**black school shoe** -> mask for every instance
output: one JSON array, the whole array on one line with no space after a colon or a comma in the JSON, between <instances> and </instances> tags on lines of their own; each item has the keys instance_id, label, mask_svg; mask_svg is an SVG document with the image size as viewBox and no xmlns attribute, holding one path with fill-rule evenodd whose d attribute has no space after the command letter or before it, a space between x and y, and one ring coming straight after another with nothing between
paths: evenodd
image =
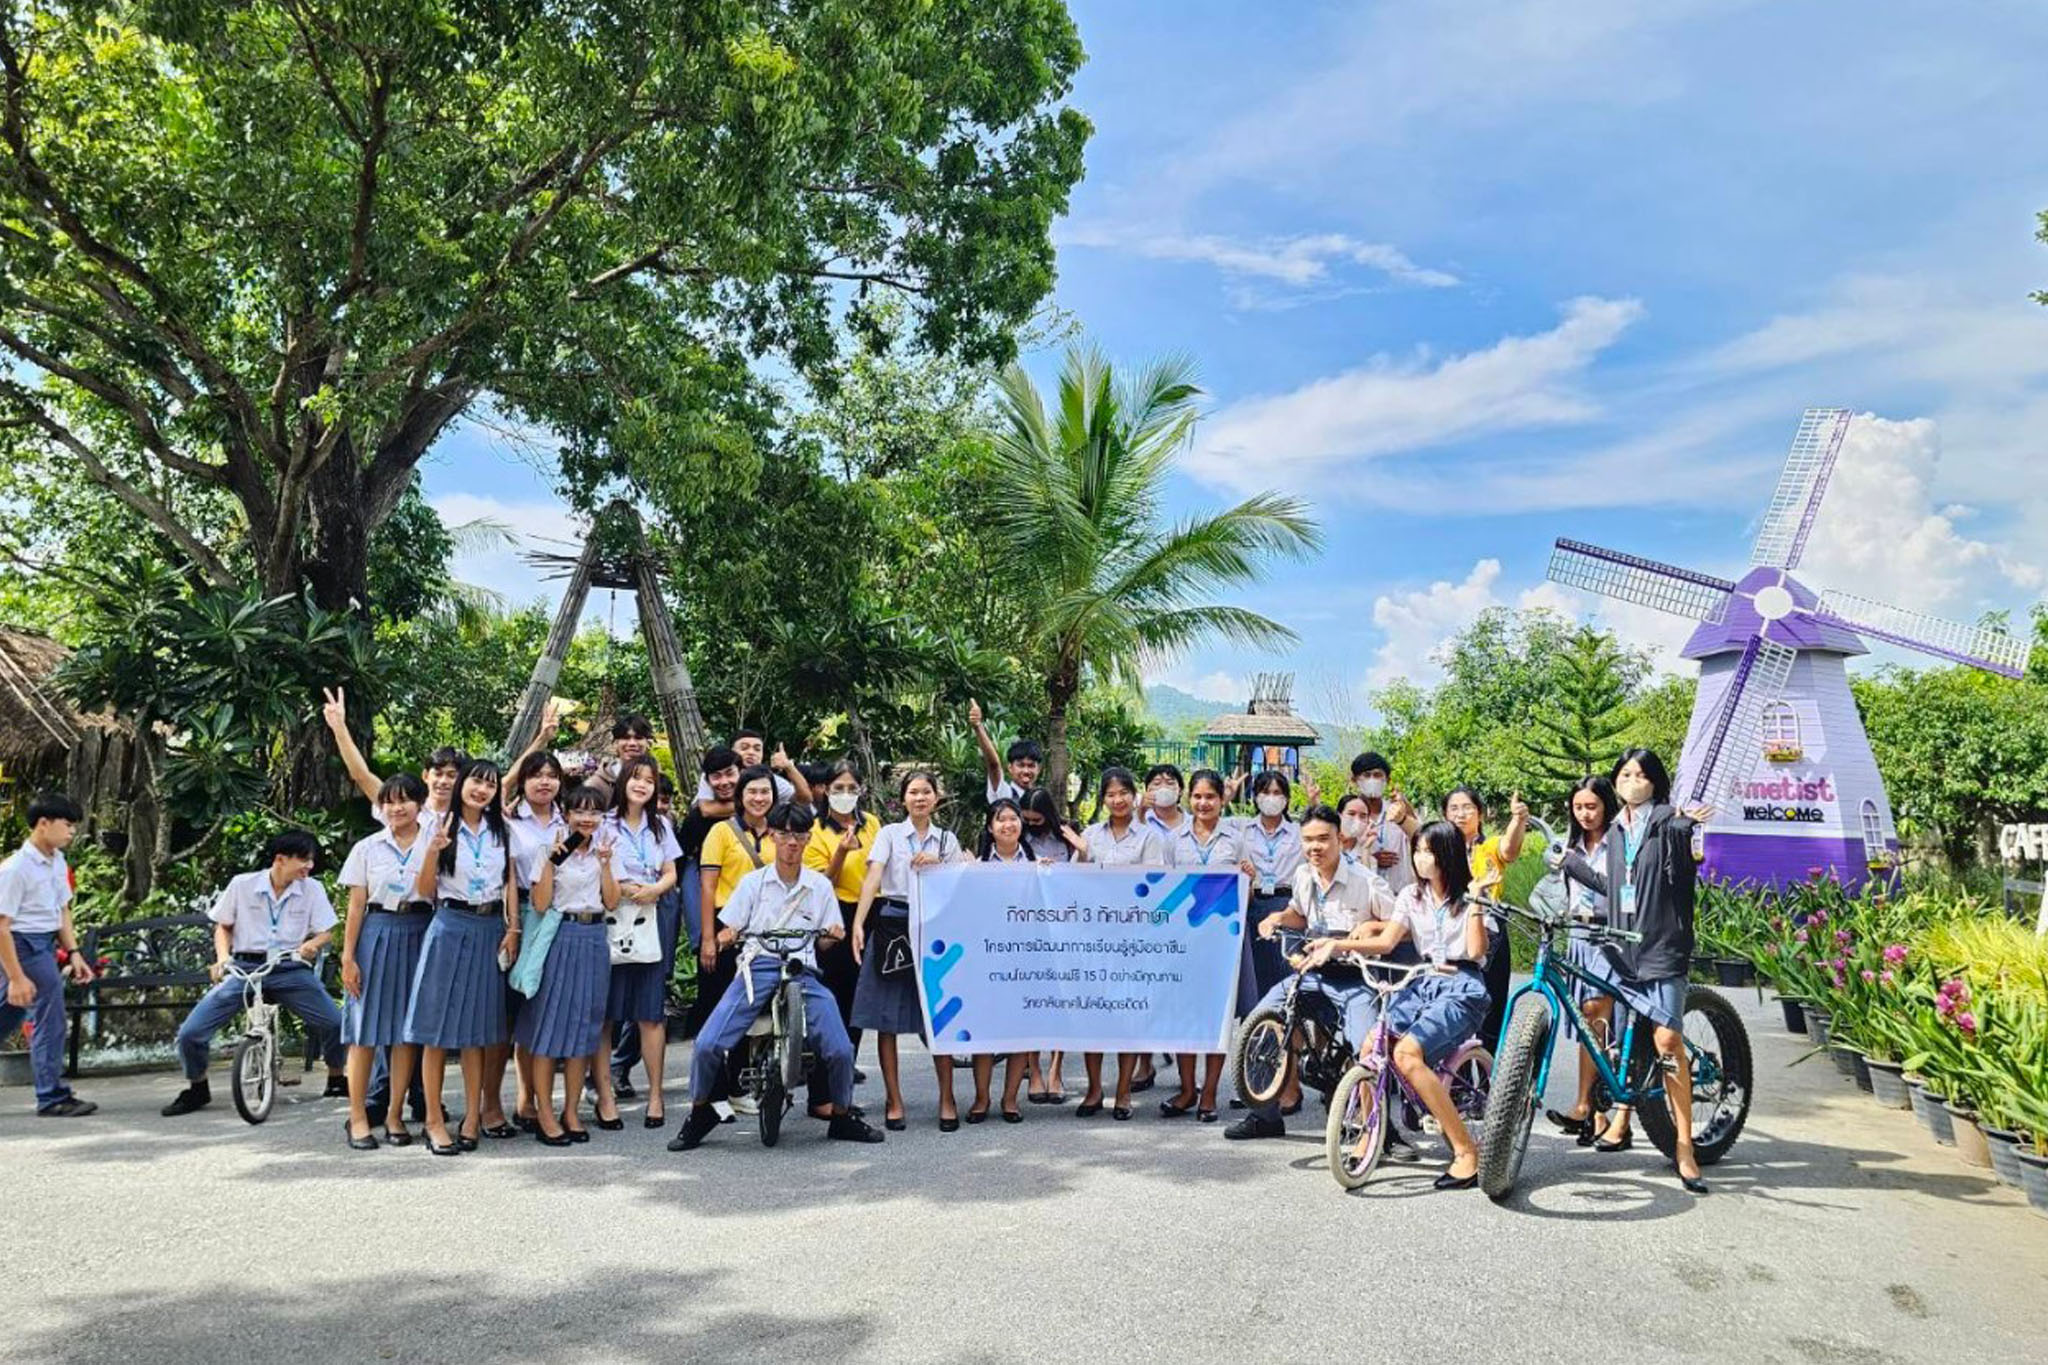
<instances>
[{"instance_id":1,"label":"black school shoe","mask_svg":"<svg viewBox=\"0 0 2048 1365\"><path fill-rule=\"evenodd\" d=\"M865 1143L880 1143L885 1141L885 1135L868 1124L861 1118L849 1113L833 1117L830 1121L827 1134L828 1139Z\"/></svg>"},{"instance_id":2,"label":"black school shoe","mask_svg":"<svg viewBox=\"0 0 2048 1365\"><path fill-rule=\"evenodd\" d=\"M1281 1137L1286 1133L1283 1119L1263 1116L1251 1113L1224 1129L1224 1137L1231 1140L1246 1140Z\"/></svg>"},{"instance_id":3,"label":"black school shoe","mask_svg":"<svg viewBox=\"0 0 2048 1365\"><path fill-rule=\"evenodd\" d=\"M346 1098L348 1094L348 1083L345 1074L339 1073L329 1073L323 1093L322 1098Z\"/></svg>"},{"instance_id":4,"label":"black school shoe","mask_svg":"<svg viewBox=\"0 0 2048 1365\"><path fill-rule=\"evenodd\" d=\"M37 1111L38 1117L49 1117L66 1118L83 1117L97 1112L98 1107L96 1103L69 1096Z\"/></svg>"},{"instance_id":5,"label":"black school shoe","mask_svg":"<svg viewBox=\"0 0 2048 1365\"><path fill-rule=\"evenodd\" d=\"M672 1152L692 1151L699 1146L705 1137L719 1125L720 1120L716 1112L709 1107L692 1105L677 1135L668 1142L667 1149ZM835 1118L834 1125L840 1121Z\"/></svg>"},{"instance_id":6,"label":"black school shoe","mask_svg":"<svg viewBox=\"0 0 2048 1365\"><path fill-rule=\"evenodd\" d=\"M159 1111L163 1117L175 1117L192 1112L207 1106L211 1101L210 1087L207 1081L203 1078L190 1084Z\"/></svg>"}]
</instances>

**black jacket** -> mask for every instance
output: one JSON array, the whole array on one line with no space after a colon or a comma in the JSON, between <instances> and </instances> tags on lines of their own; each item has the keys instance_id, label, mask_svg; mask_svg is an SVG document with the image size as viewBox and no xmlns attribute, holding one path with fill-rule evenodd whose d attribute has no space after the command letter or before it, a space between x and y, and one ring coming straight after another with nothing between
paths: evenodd
<instances>
[{"instance_id":1,"label":"black jacket","mask_svg":"<svg viewBox=\"0 0 2048 1365\"><path fill-rule=\"evenodd\" d=\"M1634 980L1645 981L1686 974L1693 949L1697 866L1690 846L1696 822L1665 805L1651 807L1634 868L1635 905L1632 917L1626 913L1618 889L1626 879L1625 830L1616 822L1603 848L1602 866L1593 866L1576 848L1565 855L1565 873L1608 897L1607 920L1613 927L1641 934L1642 942L1615 946L1612 951L1621 968Z\"/></svg>"}]
</instances>

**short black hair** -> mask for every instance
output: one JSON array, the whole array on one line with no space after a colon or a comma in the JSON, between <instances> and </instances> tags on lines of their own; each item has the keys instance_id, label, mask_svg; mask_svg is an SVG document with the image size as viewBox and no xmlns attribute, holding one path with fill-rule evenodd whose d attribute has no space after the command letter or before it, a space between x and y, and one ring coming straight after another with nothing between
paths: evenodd
<instances>
[{"instance_id":1,"label":"short black hair","mask_svg":"<svg viewBox=\"0 0 2048 1365\"><path fill-rule=\"evenodd\" d=\"M815 789L821 787L829 780L832 769L827 764L807 761L798 764L798 769L808 785Z\"/></svg>"},{"instance_id":2,"label":"short black hair","mask_svg":"<svg viewBox=\"0 0 2048 1365\"><path fill-rule=\"evenodd\" d=\"M1392 768L1391 763L1382 755L1374 751L1366 751L1356 756L1352 761L1350 767L1351 776L1355 779L1371 771L1381 771L1391 776Z\"/></svg>"},{"instance_id":3,"label":"short black hair","mask_svg":"<svg viewBox=\"0 0 2048 1365\"><path fill-rule=\"evenodd\" d=\"M1252 780L1251 791L1254 797L1270 790L1275 790L1291 799L1292 785L1286 774L1278 769L1269 768L1259 772Z\"/></svg>"},{"instance_id":4,"label":"short black hair","mask_svg":"<svg viewBox=\"0 0 2048 1365\"><path fill-rule=\"evenodd\" d=\"M569 790L559 803L566 811L590 811L603 812L609 809L609 804L602 790L588 784L579 784Z\"/></svg>"},{"instance_id":5,"label":"short black hair","mask_svg":"<svg viewBox=\"0 0 2048 1365\"><path fill-rule=\"evenodd\" d=\"M316 861L320 850L317 838L309 831L294 828L281 831L271 837L265 846L263 862L272 865L278 857L293 857Z\"/></svg>"},{"instance_id":6,"label":"short black hair","mask_svg":"<svg viewBox=\"0 0 2048 1365\"><path fill-rule=\"evenodd\" d=\"M431 772L446 768L462 769L469 761L468 755L455 746L443 746L433 751L423 766L424 771Z\"/></svg>"},{"instance_id":7,"label":"short black hair","mask_svg":"<svg viewBox=\"0 0 2048 1365\"><path fill-rule=\"evenodd\" d=\"M758 781L768 781L772 801L777 789L775 785L775 775L766 765L755 765L746 768L741 772L735 790L735 798L742 798L749 786Z\"/></svg>"},{"instance_id":8,"label":"short black hair","mask_svg":"<svg viewBox=\"0 0 2048 1365\"><path fill-rule=\"evenodd\" d=\"M1220 772L1207 767L1194 770L1188 777L1187 785L1190 795L1196 786L1206 784L1210 785L1220 797L1227 796L1228 789L1227 782Z\"/></svg>"},{"instance_id":9,"label":"short black hair","mask_svg":"<svg viewBox=\"0 0 2048 1365\"><path fill-rule=\"evenodd\" d=\"M1415 854L1425 849L1429 851L1444 882L1447 896L1454 904L1462 901L1472 882L1470 857L1462 832L1448 821L1439 820L1425 825L1418 831L1410 851L1411 865Z\"/></svg>"},{"instance_id":10,"label":"short black hair","mask_svg":"<svg viewBox=\"0 0 2048 1365\"><path fill-rule=\"evenodd\" d=\"M1028 760L1043 763L1044 759L1041 747L1036 741L1021 738L1012 742L1008 747L1006 753L1006 762L1015 762Z\"/></svg>"},{"instance_id":11,"label":"short black hair","mask_svg":"<svg viewBox=\"0 0 2048 1365\"><path fill-rule=\"evenodd\" d=\"M1299 821L1300 826L1304 828L1311 823L1318 822L1337 828L1341 828L1341 820L1337 811L1326 803L1319 802L1308 807L1303 813Z\"/></svg>"},{"instance_id":12,"label":"short black hair","mask_svg":"<svg viewBox=\"0 0 2048 1365\"><path fill-rule=\"evenodd\" d=\"M77 823L84 819L82 808L75 800L65 793L50 791L43 791L36 794L27 808L26 819L31 828L43 821L65 821Z\"/></svg>"},{"instance_id":13,"label":"short black hair","mask_svg":"<svg viewBox=\"0 0 2048 1365\"><path fill-rule=\"evenodd\" d=\"M1135 797L1140 790L1134 775L1126 768L1114 765L1104 769L1099 780L1097 798L1098 807L1104 802L1112 785L1122 786Z\"/></svg>"},{"instance_id":14,"label":"short black hair","mask_svg":"<svg viewBox=\"0 0 2048 1365\"><path fill-rule=\"evenodd\" d=\"M654 731L649 719L636 713L624 713L617 718L612 729L612 737L614 741L626 738L640 738L652 740L654 736Z\"/></svg>"},{"instance_id":15,"label":"short black hair","mask_svg":"<svg viewBox=\"0 0 2048 1365\"><path fill-rule=\"evenodd\" d=\"M376 802L380 807L393 801L410 801L416 804L423 804L428 798L429 793L425 782L413 773L398 773L388 778L381 784Z\"/></svg>"},{"instance_id":16,"label":"short black hair","mask_svg":"<svg viewBox=\"0 0 2048 1365\"><path fill-rule=\"evenodd\" d=\"M1610 781L1618 779L1621 770L1632 762L1637 764L1643 775L1652 783L1654 804L1667 804L1671 798L1671 777L1662 759L1651 749L1638 747L1626 751L1616 762L1610 774Z\"/></svg>"},{"instance_id":17,"label":"short black hair","mask_svg":"<svg viewBox=\"0 0 2048 1365\"><path fill-rule=\"evenodd\" d=\"M815 816L807 805L788 800L779 802L771 808L766 819L767 827L772 830L795 833L809 833L815 822Z\"/></svg>"},{"instance_id":18,"label":"short black hair","mask_svg":"<svg viewBox=\"0 0 2048 1365\"><path fill-rule=\"evenodd\" d=\"M743 728L738 730L733 734L731 742L735 747L739 741L748 739L761 740L765 745L765 737L759 730L748 728Z\"/></svg>"},{"instance_id":19,"label":"short black hair","mask_svg":"<svg viewBox=\"0 0 2048 1365\"><path fill-rule=\"evenodd\" d=\"M1185 785L1181 770L1175 765L1170 763L1157 763L1147 769L1144 776L1144 782L1148 788L1154 779L1162 775L1171 777L1177 786Z\"/></svg>"},{"instance_id":20,"label":"short black hair","mask_svg":"<svg viewBox=\"0 0 2048 1365\"><path fill-rule=\"evenodd\" d=\"M711 774L740 766L741 759L729 745L717 745L708 749L703 756L701 767L707 778Z\"/></svg>"}]
</instances>

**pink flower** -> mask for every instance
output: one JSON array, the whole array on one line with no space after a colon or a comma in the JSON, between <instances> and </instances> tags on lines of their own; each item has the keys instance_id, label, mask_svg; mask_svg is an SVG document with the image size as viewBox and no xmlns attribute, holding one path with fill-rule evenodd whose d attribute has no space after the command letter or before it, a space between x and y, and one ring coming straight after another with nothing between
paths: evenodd
<instances>
[{"instance_id":1,"label":"pink flower","mask_svg":"<svg viewBox=\"0 0 2048 1365\"><path fill-rule=\"evenodd\" d=\"M1836 931L1835 939L1838 945L1846 947L1853 941L1853 936L1850 931L1846 929Z\"/></svg>"},{"instance_id":2,"label":"pink flower","mask_svg":"<svg viewBox=\"0 0 2048 1365\"><path fill-rule=\"evenodd\" d=\"M1883 985L1888 986L1895 984L1895 977L1893 972L1889 970L1885 970L1879 974L1879 980Z\"/></svg>"},{"instance_id":3,"label":"pink flower","mask_svg":"<svg viewBox=\"0 0 2048 1365\"><path fill-rule=\"evenodd\" d=\"M1908 950L1904 944L1894 943L1886 947L1883 951L1883 959L1888 965L1896 966L1904 962L1908 955Z\"/></svg>"},{"instance_id":4,"label":"pink flower","mask_svg":"<svg viewBox=\"0 0 2048 1365\"><path fill-rule=\"evenodd\" d=\"M1800 944L1806 944L1809 940L1809 931L1805 928L1801 928L1795 932L1795 941Z\"/></svg>"},{"instance_id":5,"label":"pink flower","mask_svg":"<svg viewBox=\"0 0 2048 1365\"><path fill-rule=\"evenodd\" d=\"M1872 982L1876 980L1876 972L1867 968L1860 971L1861 979L1866 982Z\"/></svg>"},{"instance_id":6,"label":"pink flower","mask_svg":"<svg viewBox=\"0 0 2048 1365\"><path fill-rule=\"evenodd\" d=\"M1974 1036L1977 1026L1973 1014L1967 1011L1962 1011L1955 1016L1955 1022L1960 1031L1967 1035Z\"/></svg>"}]
</instances>

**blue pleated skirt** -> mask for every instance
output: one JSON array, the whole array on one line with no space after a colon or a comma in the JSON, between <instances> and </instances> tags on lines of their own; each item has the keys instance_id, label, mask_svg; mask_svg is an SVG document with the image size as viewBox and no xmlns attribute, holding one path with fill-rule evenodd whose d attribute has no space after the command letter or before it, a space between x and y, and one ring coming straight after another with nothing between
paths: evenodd
<instances>
[{"instance_id":1,"label":"blue pleated skirt","mask_svg":"<svg viewBox=\"0 0 2048 1365\"><path fill-rule=\"evenodd\" d=\"M514 1036L517 1043L535 1055L558 1059L586 1056L598 1051L603 1040L608 983L612 972L607 934L602 923L563 921L550 945L537 994L523 1007Z\"/></svg>"},{"instance_id":2,"label":"blue pleated skirt","mask_svg":"<svg viewBox=\"0 0 2048 1365\"><path fill-rule=\"evenodd\" d=\"M917 997L917 978L914 970L893 978L884 977L880 971L881 954L874 950L875 936L870 932L864 953L853 1002L851 1026L875 1032L924 1035L923 1012ZM907 924L907 914L885 915L876 918L890 920L900 927Z\"/></svg>"},{"instance_id":3,"label":"blue pleated skirt","mask_svg":"<svg viewBox=\"0 0 2048 1365\"><path fill-rule=\"evenodd\" d=\"M612 964L605 1018L615 1022L660 1022L666 1020L668 984L671 978L682 911L679 896L671 891L657 900L656 913L661 952L656 962L648 963Z\"/></svg>"},{"instance_id":4,"label":"blue pleated skirt","mask_svg":"<svg viewBox=\"0 0 2048 1365\"><path fill-rule=\"evenodd\" d=\"M406 1021L422 947L431 916L422 913L398 914L366 911L358 936L355 957L360 972L362 995L344 997L342 1044L378 1048L403 1044Z\"/></svg>"},{"instance_id":5,"label":"blue pleated skirt","mask_svg":"<svg viewBox=\"0 0 2048 1365\"><path fill-rule=\"evenodd\" d=\"M404 1034L405 1042L445 1049L494 1046L508 1039L505 973L498 968L497 954L506 929L501 917L445 907L436 910L423 942Z\"/></svg>"},{"instance_id":6,"label":"blue pleated skirt","mask_svg":"<svg viewBox=\"0 0 2048 1365\"><path fill-rule=\"evenodd\" d=\"M1476 969L1459 971L1452 975L1422 974L1396 996L1386 1012L1387 1027L1395 1037L1412 1036L1423 1050L1425 1059L1432 1067L1440 1064L1460 1046L1479 1032L1492 999L1483 979Z\"/></svg>"}]
</instances>

